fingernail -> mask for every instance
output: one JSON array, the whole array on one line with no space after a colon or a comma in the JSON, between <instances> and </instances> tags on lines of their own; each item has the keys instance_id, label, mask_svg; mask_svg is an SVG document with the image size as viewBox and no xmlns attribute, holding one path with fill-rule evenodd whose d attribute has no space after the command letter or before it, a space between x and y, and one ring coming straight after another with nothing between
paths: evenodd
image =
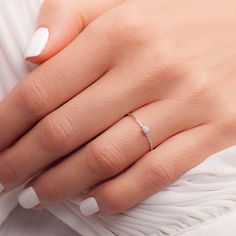
<instances>
[{"instance_id":1,"label":"fingernail","mask_svg":"<svg viewBox=\"0 0 236 236\"><path fill-rule=\"evenodd\" d=\"M25 58L35 57L40 55L46 46L48 41L49 35L49 30L46 28L45 28L42 27L37 30L36 31L32 37L26 50L25 54Z\"/></svg>"},{"instance_id":2,"label":"fingernail","mask_svg":"<svg viewBox=\"0 0 236 236\"><path fill-rule=\"evenodd\" d=\"M85 200L80 203L80 209L81 213L85 216L89 216L94 214L100 211L99 207L95 198L91 197Z\"/></svg>"},{"instance_id":3,"label":"fingernail","mask_svg":"<svg viewBox=\"0 0 236 236\"><path fill-rule=\"evenodd\" d=\"M0 193L4 191L5 189L4 185L1 183L0 184Z\"/></svg>"},{"instance_id":4,"label":"fingernail","mask_svg":"<svg viewBox=\"0 0 236 236\"><path fill-rule=\"evenodd\" d=\"M18 201L21 206L26 209L30 209L35 207L39 205L40 203L40 201L36 193L33 188L34 187L29 187L27 188L21 192L19 196Z\"/></svg>"}]
</instances>

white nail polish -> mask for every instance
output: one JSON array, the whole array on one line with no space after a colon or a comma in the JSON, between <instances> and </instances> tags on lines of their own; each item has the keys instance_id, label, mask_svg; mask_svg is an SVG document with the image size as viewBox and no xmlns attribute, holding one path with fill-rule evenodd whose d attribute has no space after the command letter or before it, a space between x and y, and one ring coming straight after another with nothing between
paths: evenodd
<instances>
[{"instance_id":1,"label":"white nail polish","mask_svg":"<svg viewBox=\"0 0 236 236\"><path fill-rule=\"evenodd\" d=\"M35 57L40 55L46 46L49 38L49 30L46 28L45 28L42 27L35 31L35 32L30 41L25 53L25 58Z\"/></svg>"},{"instance_id":2,"label":"white nail polish","mask_svg":"<svg viewBox=\"0 0 236 236\"><path fill-rule=\"evenodd\" d=\"M4 191L5 189L4 185L1 183L0 184L0 193Z\"/></svg>"},{"instance_id":3,"label":"white nail polish","mask_svg":"<svg viewBox=\"0 0 236 236\"><path fill-rule=\"evenodd\" d=\"M35 207L39 205L40 203L40 201L36 193L32 187L29 187L27 188L21 192L19 196L18 201L21 206L26 209L30 209Z\"/></svg>"},{"instance_id":4,"label":"white nail polish","mask_svg":"<svg viewBox=\"0 0 236 236\"><path fill-rule=\"evenodd\" d=\"M80 203L80 209L81 213L85 216L89 216L94 214L100 211L99 207L95 198L91 197L92 198L89 198L85 200Z\"/></svg>"}]
</instances>

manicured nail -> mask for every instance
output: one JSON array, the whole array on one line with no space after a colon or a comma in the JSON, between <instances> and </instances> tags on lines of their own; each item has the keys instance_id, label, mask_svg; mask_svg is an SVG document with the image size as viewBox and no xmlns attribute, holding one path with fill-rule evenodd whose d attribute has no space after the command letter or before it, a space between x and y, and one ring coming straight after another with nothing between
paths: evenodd
<instances>
[{"instance_id":1,"label":"manicured nail","mask_svg":"<svg viewBox=\"0 0 236 236\"><path fill-rule=\"evenodd\" d=\"M48 41L49 35L49 30L46 28L45 28L42 27L37 30L36 31L32 37L26 50L25 54L25 58L35 57L40 55L46 46Z\"/></svg>"},{"instance_id":2,"label":"manicured nail","mask_svg":"<svg viewBox=\"0 0 236 236\"><path fill-rule=\"evenodd\" d=\"M5 189L4 185L1 183L0 184L0 193L4 191Z\"/></svg>"},{"instance_id":3,"label":"manicured nail","mask_svg":"<svg viewBox=\"0 0 236 236\"><path fill-rule=\"evenodd\" d=\"M27 188L21 192L19 196L18 201L21 206L26 209L30 209L35 207L39 205L40 203L40 201L36 193L32 187L29 187Z\"/></svg>"},{"instance_id":4,"label":"manicured nail","mask_svg":"<svg viewBox=\"0 0 236 236\"><path fill-rule=\"evenodd\" d=\"M91 197L92 198L89 198L85 200L80 203L80 209L81 213L85 216L89 216L94 214L100 211L99 207L95 198Z\"/></svg>"}]
</instances>

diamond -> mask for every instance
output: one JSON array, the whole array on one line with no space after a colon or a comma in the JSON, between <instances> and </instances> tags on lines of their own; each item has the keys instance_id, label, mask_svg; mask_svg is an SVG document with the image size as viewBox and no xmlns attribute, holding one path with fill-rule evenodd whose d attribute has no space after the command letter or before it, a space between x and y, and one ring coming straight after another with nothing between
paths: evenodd
<instances>
[{"instance_id":1,"label":"diamond","mask_svg":"<svg viewBox=\"0 0 236 236\"><path fill-rule=\"evenodd\" d=\"M149 127L145 126L143 126L143 131L145 134L149 134L151 131Z\"/></svg>"}]
</instances>

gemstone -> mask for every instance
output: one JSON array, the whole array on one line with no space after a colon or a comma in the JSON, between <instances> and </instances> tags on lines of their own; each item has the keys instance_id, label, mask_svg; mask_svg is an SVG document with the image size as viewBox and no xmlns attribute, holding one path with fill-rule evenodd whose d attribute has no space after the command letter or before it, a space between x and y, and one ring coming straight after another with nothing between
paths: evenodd
<instances>
[{"instance_id":1,"label":"gemstone","mask_svg":"<svg viewBox=\"0 0 236 236\"><path fill-rule=\"evenodd\" d=\"M143 127L143 131L145 134L149 134L151 131L149 127L145 126Z\"/></svg>"}]
</instances>

